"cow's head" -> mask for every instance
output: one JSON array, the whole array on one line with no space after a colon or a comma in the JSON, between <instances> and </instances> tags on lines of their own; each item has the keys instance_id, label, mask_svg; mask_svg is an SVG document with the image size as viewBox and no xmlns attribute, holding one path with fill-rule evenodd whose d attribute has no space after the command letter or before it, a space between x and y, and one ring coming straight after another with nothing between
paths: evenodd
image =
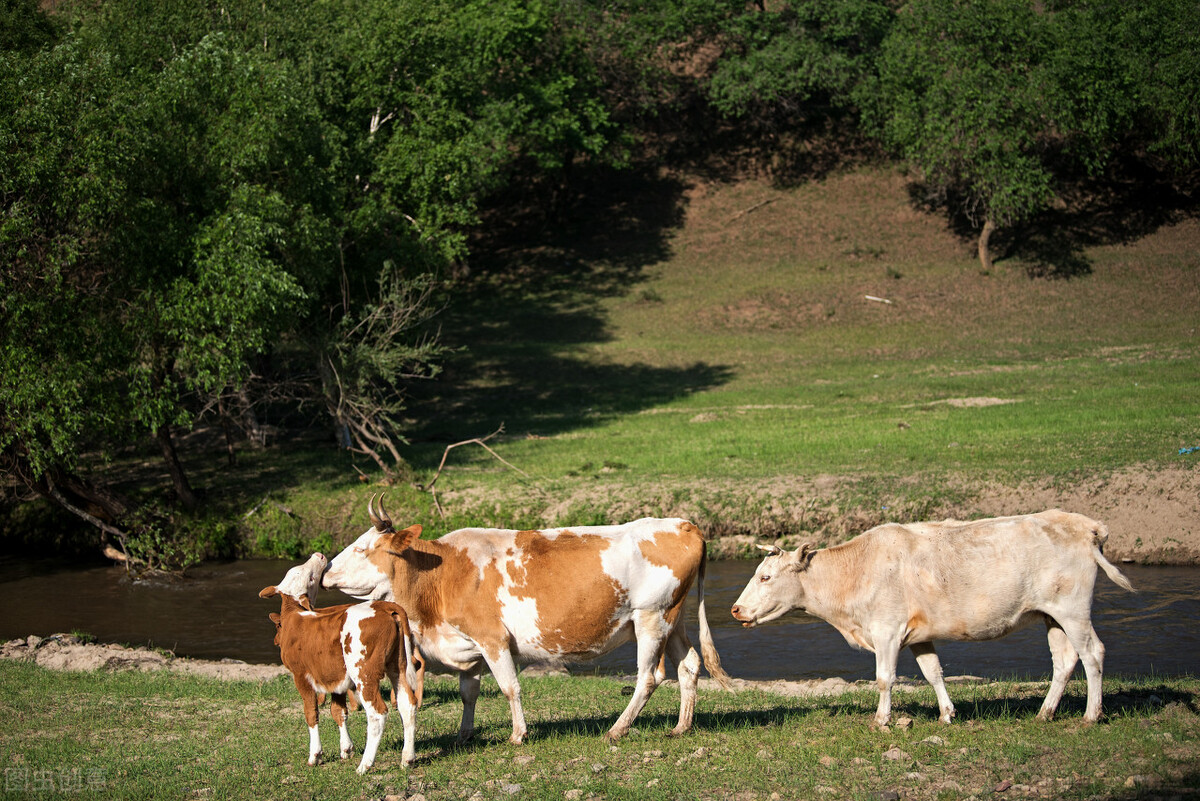
<instances>
[{"instance_id":1,"label":"cow's head","mask_svg":"<svg viewBox=\"0 0 1200 801\"><path fill-rule=\"evenodd\" d=\"M339 589L350 596L364 600L394 600L392 586L397 556L401 556L421 534L422 526L414 525L397 533L380 500L379 513L373 509L374 497L368 503L368 513L372 527L333 559L322 580L322 586L328 589Z\"/></svg>"},{"instance_id":2,"label":"cow's head","mask_svg":"<svg viewBox=\"0 0 1200 801\"><path fill-rule=\"evenodd\" d=\"M806 543L795 551L784 551L776 546L757 546L769 553L757 568L754 575L732 607L732 615L748 627L773 620L796 608L803 608L805 591L799 578L807 568L815 552L810 544Z\"/></svg>"},{"instance_id":3,"label":"cow's head","mask_svg":"<svg viewBox=\"0 0 1200 801\"><path fill-rule=\"evenodd\" d=\"M305 563L289 569L279 584L267 587L260 591L259 596L263 598L286 595L295 599L306 608L311 609L311 601L316 598L321 586L321 579L328 566L327 558L322 553L313 553Z\"/></svg>"}]
</instances>

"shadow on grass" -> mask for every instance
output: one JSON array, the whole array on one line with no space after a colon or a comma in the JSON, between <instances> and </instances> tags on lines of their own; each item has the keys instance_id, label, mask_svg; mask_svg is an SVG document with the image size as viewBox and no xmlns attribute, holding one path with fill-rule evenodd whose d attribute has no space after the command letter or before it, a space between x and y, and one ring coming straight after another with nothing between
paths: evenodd
<instances>
[{"instance_id":1,"label":"shadow on grass","mask_svg":"<svg viewBox=\"0 0 1200 801\"><path fill-rule=\"evenodd\" d=\"M990 721L1005 719L1031 719L1036 717L1044 700L1044 693L1028 692L993 698L968 698L969 690L956 692L951 687L951 698L956 710L955 723L973 720ZM1132 715L1145 717L1165 705L1180 704L1195 712L1200 712L1194 705L1194 695L1173 689L1166 684L1140 688L1132 692L1106 692L1103 698L1103 722L1105 718ZM924 700L924 688L921 696L909 693L893 695L893 720L902 715L918 720L938 720L939 711L931 690L927 693L929 698ZM1056 710L1055 720L1082 719L1086 706L1086 685L1076 679L1069 685ZM868 714L873 714L873 705Z\"/></svg>"},{"instance_id":2,"label":"shadow on grass","mask_svg":"<svg viewBox=\"0 0 1200 801\"><path fill-rule=\"evenodd\" d=\"M1022 265L1031 278L1074 278L1089 274L1093 268L1084 251L1089 247L1130 243L1200 213L1200 200L1195 175L1175 177L1131 156L1117 160L1104 175L1095 177L1065 177L1059 189L1061 208L1046 209L1027 221L997 229L990 242L995 260L1013 260ZM965 200L952 191L939 194L924 184L914 183L909 186L911 203L925 211L947 213L949 228L966 244L973 248L980 234L980 220L964 213Z\"/></svg>"},{"instance_id":3,"label":"shadow on grass","mask_svg":"<svg viewBox=\"0 0 1200 801\"><path fill-rule=\"evenodd\" d=\"M669 257L669 234L682 223L684 186L679 180L635 169L625 173L585 176L573 196L578 201L564 212L563 222L551 225L533 211L516 211L508 204L491 211L470 249L476 254L466 274L460 277L439 320L442 342L455 350L444 362L440 378L412 387L413 443L443 443L488 434L503 423L511 436L546 436L595 424L726 383L734 372L729 366L704 363L676 366L598 360L587 349L612 340L605 303L612 298L632 297L637 303L658 303L651 293L637 294L637 285L647 277L647 269ZM415 458L435 464L441 450L416 448Z\"/></svg>"}]
</instances>

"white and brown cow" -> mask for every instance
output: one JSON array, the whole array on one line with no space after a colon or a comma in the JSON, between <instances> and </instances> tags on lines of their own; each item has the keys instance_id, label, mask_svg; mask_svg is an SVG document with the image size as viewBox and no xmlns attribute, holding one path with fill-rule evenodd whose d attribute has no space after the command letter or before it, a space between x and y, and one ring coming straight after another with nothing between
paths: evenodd
<instances>
[{"instance_id":1,"label":"white and brown cow","mask_svg":"<svg viewBox=\"0 0 1200 801\"><path fill-rule=\"evenodd\" d=\"M986 640L998 638L1039 620L1046 624L1053 666L1052 682L1038 717L1051 720L1078 658L1083 660L1088 689L1084 721L1095 722L1101 714L1101 689L1104 649L1093 628L1090 616L1097 565L1120 587L1132 591L1129 581L1100 552L1109 532L1103 524L1078 514L1052 510L1036 514L978 520L878 526L841 545L815 551L807 543L792 553L772 547L731 610L746 627L768 622L796 608L831 623L853 647L874 651L880 700L874 720L879 727L888 724L899 650L909 646L922 672L936 692L942 721L949 723L955 712L945 687L934 640Z\"/></svg>"},{"instance_id":2,"label":"white and brown cow","mask_svg":"<svg viewBox=\"0 0 1200 801\"><path fill-rule=\"evenodd\" d=\"M520 662L564 663L599 656L630 640L637 641L638 680L632 699L607 735L611 740L623 736L665 674L662 665L664 652L677 664L682 706L673 735L689 730L692 724L701 659L691 645L680 619L686 596L694 581L697 585L701 647L709 674L724 684L729 679L720 666L705 614L703 586L707 556L705 540L696 526L681 519L645 519L623 525L530 531L462 528L432 542L419 539L420 525L396 532L381 505L377 514L368 502L372 527L332 561L322 583L358 598L393 598L407 609L423 656L460 673L460 693L464 706L459 738L463 742L472 735L481 674L485 664L510 702L513 743L521 743L527 732L517 674Z\"/></svg>"},{"instance_id":3,"label":"white and brown cow","mask_svg":"<svg viewBox=\"0 0 1200 801\"><path fill-rule=\"evenodd\" d=\"M385 674L392 683L393 704L400 711L404 728L403 765L410 763L415 753L415 710L420 706L425 665L415 648L407 617L402 606L390 601L374 601L315 609L311 606L327 563L324 556L315 552L305 564L291 568L281 583L262 589L260 598L281 597L281 612L268 615L276 627L275 642L300 694L310 734L309 766L319 763L322 752L318 729L318 694L331 693L332 712L339 729L341 758L348 758L354 749L346 725L346 696L351 689L357 691L368 720L366 745L357 772L361 774L373 765L389 711L379 688Z\"/></svg>"}]
</instances>

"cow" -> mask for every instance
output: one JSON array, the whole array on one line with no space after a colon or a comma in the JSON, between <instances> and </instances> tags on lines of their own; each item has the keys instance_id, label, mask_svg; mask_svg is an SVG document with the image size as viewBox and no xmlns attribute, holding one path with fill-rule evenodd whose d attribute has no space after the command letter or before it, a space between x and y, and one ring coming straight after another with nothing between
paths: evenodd
<instances>
[{"instance_id":1,"label":"cow","mask_svg":"<svg viewBox=\"0 0 1200 801\"><path fill-rule=\"evenodd\" d=\"M367 507L372 527L333 559L322 583L357 598L393 598L408 610L415 637L425 658L458 673L463 710L458 739L463 743L474 734L474 715L483 667L488 667L509 702L512 719L511 743L521 744L527 733L517 673L519 664L531 662L561 664L595 657L636 639L638 675L631 701L605 736L614 742L625 734L655 688L665 678L664 653L677 664L681 696L679 719L671 734L679 735L691 728L701 665L725 687L730 679L721 667L706 617L703 589L707 557L705 540L697 526L683 519L644 519L620 525L519 531L479 528L458 529L434 541L421 540L419 524L397 532L380 501L378 514L371 499ZM702 659L691 645L680 619L686 595L696 582Z\"/></svg>"},{"instance_id":2,"label":"cow","mask_svg":"<svg viewBox=\"0 0 1200 801\"><path fill-rule=\"evenodd\" d=\"M260 598L281 597L281 612L268 615L276 627L275 642L300 694L310 735L309 766L318 764L323 755L318 730L318 694L332 694L332 712L339 729L341 758L347 759L354 750L346 725L346 693L356 689L368 720L366 745L357 772L362 775L373 765L389 709L380 692L380 681L387 674L392 684L393 705L400 711L404 727L403 766L407 766L414 758L415 710L420 706L425 664L415 649L407 616L402 606L390 601L373 601L314 609L311 604L328 563L323 555L315 552L305 564L291 568L281 583L262 589Z\"/></svg>"},{"instance_id":3,"label":"cow","mask_svg":"<svg viewBox=\"0 0 1200 801\"><path fill-rule=\"evenodd\" d=\"M1100 719L1103 647L1092 626L1090 616L1097 565L1121 588L1133 592L1130 582L1101 553L1109 534L1106 525L1078 514L1052 509L1041 513L961 522L880 525L838 546L815 550L807 543L791 553L774 546L758 546L769 552L732 608L732 616L748 627L771 621L796 608L831 623L853 647L875 652L879 702L873 723L882 729L888 725L899 650L908 646L938 699L941 722L949 723L956 712L946 690L934 640L994 640L1040 620L1046 624L1053 667L1052 684L1037 717L1051 721L1078 658L1083 660L1088 690L1084 721L1091 723Z\"/></svg>"}]
</instances>

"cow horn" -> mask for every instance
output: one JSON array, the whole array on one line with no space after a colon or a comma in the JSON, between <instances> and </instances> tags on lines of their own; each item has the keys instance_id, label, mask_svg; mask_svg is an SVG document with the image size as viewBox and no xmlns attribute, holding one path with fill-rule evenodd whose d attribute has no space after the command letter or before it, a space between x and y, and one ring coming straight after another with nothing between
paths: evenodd
<instances>
[{"instance_id":1,"label":"cow horn","mask_svg":"<svg viewBox=\"0 0 1200 801\"><path fill-rule=\"evenodd\" d=\"M369 519L373 527L378 531L384 531L384 521L378 516L373 507L374 501L376 496L373 494L368 502L368 511Z\"/></svg>"},{"instance_id":2,"label":"cow horn","mask_svg":"<svg viewBox=\"0 0 1200 801\"><path fill-rule=\"evenodd\" d=\"M769 553L769 555L776 556L782 553L782 550L776 545L767 545L755 544L758 548Z\"/></svg>"},{"instance_id":3,"label":"cow horn","mask_svg":"<svg viewBox=\"0 0 1200 801\"><path fill-rule=\"evenodd\" d=\"M381 493L379 500L379 513L383 526L375 525L380 531L393 532L394 528L393 524L383 505L383 496Z\"/></svg>"}]
</instances>

